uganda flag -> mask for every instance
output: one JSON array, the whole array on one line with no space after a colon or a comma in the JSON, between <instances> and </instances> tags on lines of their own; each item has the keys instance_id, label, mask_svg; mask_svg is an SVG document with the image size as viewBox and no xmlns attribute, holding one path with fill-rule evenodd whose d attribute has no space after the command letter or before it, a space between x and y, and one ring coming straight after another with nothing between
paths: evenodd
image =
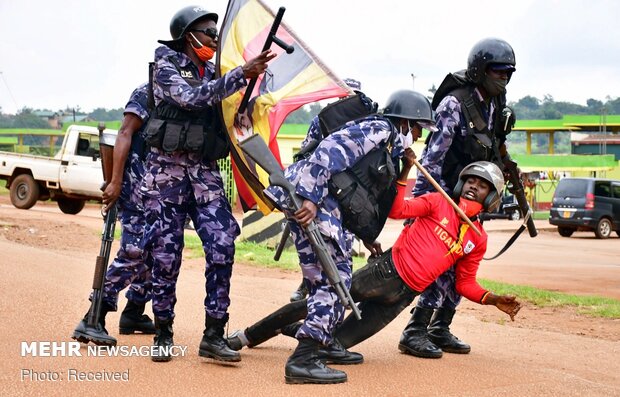
<instances>
[{"instance_id":1,"label":"uganda flag","mask_svg":"<svg viewBox=\"0 0 620 397\"><path fill-rule=\"evenodd\" d=\"M265 73L258 78L245 111L239 114L239 106L245 93L244 89L224 99L221 104L221 113L231 141L231 154L234 176L241 203L245 212L257 206L265 215L273 209L272 203L264 197L263 190L268 184L268 175L240 150L237 143L256 133L264 139L277 160L281 163L276 137L279 129L287 115L305 104L328 98L346 96L352 93L350 88L332 73L285 24L281 23L277 31L276 36L295 50L289 54L273 43L270 50L278 56L271 60ZM217 70L221 76L260 54L270 33L275 15L261 0L229 0L218 43Z\"/></svg>"}]
</instances>

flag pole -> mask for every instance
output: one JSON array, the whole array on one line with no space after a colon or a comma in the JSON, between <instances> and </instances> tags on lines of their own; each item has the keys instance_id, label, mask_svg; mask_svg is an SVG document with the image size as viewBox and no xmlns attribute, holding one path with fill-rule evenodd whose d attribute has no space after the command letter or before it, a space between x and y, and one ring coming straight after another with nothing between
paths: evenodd
<instances>
[{"instance_id":1,"label":"flag pole","mask_svg":"<svg viewBox=\"0 0 620 397\"><path fill-rule=\"evenodd\" d=\"M427 179L433 186L448 202L455 210L459 215L472 229L477 235L481 235L480 231L467 216L462 210L444 190L438 183L418 161L417 159L413 159L414 163L417 168Z\"/></svg>"},{"instance_id":2,"label":"flag pole","mask_svg":"<svg viewBox=\"0 0 620 397\"><path fill-rule=\"evenodd\" d=\"M281 23L285 11L285 7L280 7L272 25L269 34L266 39L265 43L261 52L269 50L273 42L284 50L288 54L294 53L294 47L287 44L282 40L276 36L277 31ZM239 107L238 113L244 113L246 109L258 77L254 77L249 82L242 100Z\"/></svg>"}]
</instances>

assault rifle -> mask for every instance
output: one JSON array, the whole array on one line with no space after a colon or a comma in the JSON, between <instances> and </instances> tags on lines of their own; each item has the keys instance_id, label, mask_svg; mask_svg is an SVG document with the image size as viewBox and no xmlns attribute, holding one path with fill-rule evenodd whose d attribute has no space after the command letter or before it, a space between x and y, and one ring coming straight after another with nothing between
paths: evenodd
<instances>
[{"instance_id":1,"label":"assault rifle","mask_svg":"<svg viewBox=\"0 0 620 397\"><path fill-rule=\"evenodd\" d=\"M503 147L499 149L500 157L508 174L508 180L512 186L511 192L515 195L521 214L524 219L524 226L525 224L531 237L536 237L538 233L532 218L532 212L526 199L522 182L519 175L519 171L517 167L517 163L512 160L504 145ZM504 131L507 135L512 129L516 119L511 108L507 107L502 110L502 116L505 120L504 127ZM521 233L522 229L517 235Z\"/></svg>"},{"instance_id":2,"label":"assault rifle","mask_svg":"<svg viewBox=\"0 0 620 397\"><path fill-rule=\"evenodd\" d=\"M295 211L299 210L302 205L301 199L295 192L295 188L285 177L282 168L268 148L263 139L258 134L254 134L239 144L239 148L269 174L269 181L271 185L282 187L287 193ZM358 320L361 320L361 313L352 298L349 291L344 284L340 277L336 266L329 252L315 222L313 220L304 230L314 251L318 258L330 284L335 290L342 304L346 307L350 307Z\"/></svg>"},{"instance_id":3,"label":"assault rifle","mask_svg":"<svg viewBox=\"0 0 620 397\"><path fill-rule=\"evenodd\" d=\"M118 211L117 205L115 201L109 208L102 210L104 220L101 243L100 252L96 259L94 275L92 287L93 291L91 301L88 317L88 326L95 327L99 322L103 297L104 282L112 244L114 239L114 233ZM113 156L115 136L104 133L105 125L101 122L98 127L99 133L99 141L104 182L101 189L103 191L112 178Z\"/></svg>"},{"instance_id":4,"label":"assault rifle","mask_svg":"<svg viewBox=\"0 0 620 397\"><path fill-rule=\"evenodd\" d=\"M511 193L515 195L521 213L524 218L524 224L526 224L528 231L531 237L536 237L538 233L532 218L532 212L525 196L523 185L518 173L517 163L512 160L508 154L505 155L503 159L505 169L508 173L508 179L512 187Z\"/></svg>"}]
</instances>

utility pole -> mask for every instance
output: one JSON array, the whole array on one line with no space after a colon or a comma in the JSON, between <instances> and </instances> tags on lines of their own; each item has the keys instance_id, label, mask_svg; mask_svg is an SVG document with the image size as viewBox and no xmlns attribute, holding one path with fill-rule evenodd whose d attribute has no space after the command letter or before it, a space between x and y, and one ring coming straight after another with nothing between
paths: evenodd
<instances>
[{"instance_id":1,"label":"utility pole","mask_svg":"<svg viewBox=\"0 0 620 397\"><path fill-rule=\"evenodd\" d=\"M599 135L601 139L599 146L599 154L603 155L607 154L607 116L608 110L605 105L601 110L599 128ZM602 171L602 177L606 177L606 171Z\"/></svg>"},{"instance_id":2,"label":"utility pole","mask_svg":"<svg viewBox=\"0 0 620 397\"><path fill-rule=\"evenodd\" d=\"M412 89L416 90L415 89L415 79L417 76L413 73L411 73L412 83Z\"/></svg>"},{"instance_id":3,"label":"utility pole","mask_svg":"<svg viewBox=\"0 0 620 397\"><path fill-rule=\"evenodd\" d=\"M18 105L11 91L2 71L0 71L0 77L2 77L2 79L12 100L14 104L16 109L16 114L19 109Z\"/></svg>"}]
</instances>

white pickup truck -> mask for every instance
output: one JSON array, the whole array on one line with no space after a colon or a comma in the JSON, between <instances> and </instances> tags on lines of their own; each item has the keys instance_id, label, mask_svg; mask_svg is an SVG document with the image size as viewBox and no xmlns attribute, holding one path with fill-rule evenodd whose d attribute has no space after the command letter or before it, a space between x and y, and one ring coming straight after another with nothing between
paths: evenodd
<instances>
[{"instance_id":1,"label":"white pickup truck","mask_svg":"<svg viewBox=\"0 0 620 397\"><path fill-rule=\"evenodd\" d=\"M16 207L22 209L29 209L39 200L55 200L63 213L72 214L77 214L83 209L86 200L101 200L102 194L101 187L103 183L103 178L99 147L99 130L94 127L72 125L67 129L61 149L53 158L49 157L0 151L0 179L6 180L6 185L9 189L11 202ZM105 129L103 134L115 137L117 130Z\"/></svg>"}]
</instances>

